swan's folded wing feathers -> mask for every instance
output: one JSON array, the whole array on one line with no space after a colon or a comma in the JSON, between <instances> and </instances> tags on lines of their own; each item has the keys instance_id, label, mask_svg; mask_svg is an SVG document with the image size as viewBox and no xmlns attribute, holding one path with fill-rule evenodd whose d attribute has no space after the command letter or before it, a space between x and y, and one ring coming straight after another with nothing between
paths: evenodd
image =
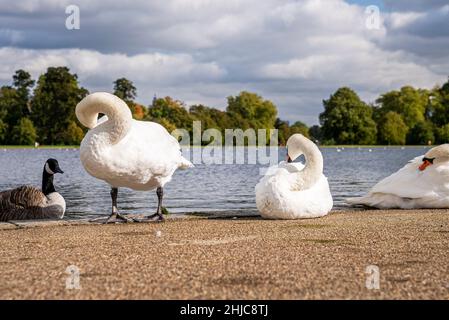
<instances>
[{"instance_id":1,"label":"swan's folded wing feathers","mask_svg":"<svg viewBox=\"0 0 449 320\"><path fill-rule=\"evenodd\" d=\"M434 197L438 195L438 189L444 188L444 180L448 178L444 176L449 174L449 170L445 173L440 170L440 167L432 166L421 172L418 168L422 161L422 155L412 160L399 170L391 175L382 180L371 189L370 194L374 194L378 193L385 194L391 194L403 198L407 198L414 199L428 197Z\"/></svg>"}]
</instances>

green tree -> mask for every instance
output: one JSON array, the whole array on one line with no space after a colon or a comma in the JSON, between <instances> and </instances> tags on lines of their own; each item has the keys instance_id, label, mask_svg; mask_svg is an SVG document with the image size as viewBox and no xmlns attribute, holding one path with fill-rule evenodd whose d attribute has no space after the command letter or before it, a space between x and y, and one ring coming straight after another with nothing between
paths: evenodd
<instances>
[{"instance_id":1,"label":"green tree","mask_svg":"<svg viewBox=\"0 0 449 320\"><path fill-rule=\"evenodd\" d=\"M440 144L449 143L449 123L437 129L436 130L436 143Z\"/></svg>"},{"instance_id":2,"label":"green tree","mask_svg":"<svg viewBox=\"0 0 449 320\"><path fill-rule=\"evenodd\" d=\"M290 129L289 122L287 121L282 120L278 118L277 118L274 126L278 131L278 141L280 145L286 145L286 143L290 135Z\"/></svg>"},{"instance_id":3,"label":"green tree","mask_svg":"<svg viewBox=\"0 0 449 320\"><path fill-rule=\"evenodd\" d=\"M430 104L429 102L430 108L430 119L437 127L441 127L448 123L449 123L449 79L441 88L437 87L432 90L430 97Z\"/></svg>"},{"instance_id":4,"label":"green tree","mask_svg":"<svg viewBox=\"0 0 449 320\"><path fill-rule=\"evenodd\" d=\"M294 134L299 133L309 138L310 138L309 131L309 127L308 129L307 125L300 121L296 121L289 129L289 134L290 136Z\"/></svg>"},{"instance_id":5,"label":"green tree","mask_svg":"<svg viewBox=\"0 0 449 320\"><path fill-rule=\"evenodd\" d=\"M269 142L270 137L269 130L274 128L277 115L277 108L271 101L265 100L259 95L245 91L241 91L238 96L229 96L228 99L227 113L231 119L232 128L239 128L243 130L250 128L256 130L263 129L267 130L266 141Z\"/></svg>"},{"instance_id":6,"label":"green tree","mask_svg":"<svg viewBox=\"0 0 449 320\"><path fill-rule=\"evenodd\" d=\"M384 115L378 125L379 141L381 144L394 145L404 145L406 142L406 137L409 129L403 120L402 116L396 112L390 111Z\"/></svg>"},{"instance_id":7,"label":"green tree","mask_svg":"<svg viewBox=\"0 0 449 320\"><path fill-rule=\"evenodd\" d=\"M244 130L250 127L256 130L259 129L273 129L275 124L277 113L277 108L271 101L265 100L260 96L254 93L243 91L237 96L229 96L228 99L227 113L234 119L239 128Z\"/></svg>"},{"instance_id":8,"label":"green tree","mask_svg":"<svg viewBox=\"0 0 449 320\"><path fill-rule=\"evenodd\" d=\"M35 143L37 136L36 130L31 120L27 118L23 118L12 128L11 135L11 143L17 145L32 145Z\"/></svg>"},{"instance_id":9,"label":"green tree","mask_svg":"<svg viewBox=\"0 0 449 320\"><path fill-rule=\"evenodd\" d=\"M29 115L29 92L34 83L29 73L23 70L17 70L13 76L13 86L3 86L0 90L0 107L3 111L2 120L11 127L15 126L19 121L20 119Z\"/></svg>"},{"instance_id":10,"label":"green tree","mask_svg":"<svg viewBox=\"0 0 449 320\"><path fill-rule=\"evenodd\" d=\"M210 129L208 128L222 129L218 125L214 118L212 116L212 109L203 105L193 105L189 108L189 112L192 118L192 120L197 121L201 121L202 130L203 129Z\"/></svg>"},{"instance_id":11,"label":"green tree","mask_svg":"<svg viewBox=\"0 0 449 320\"><path fill-rule=\"evenodd\" d=\"M423 122L418 122L409 132L407 138L407 144L424 145L431 144L435 142L434 127L432 123L428 121L421 121Z\"/></svg>"},{"instance_id":12,"label":"green tree","mask_svg":"<svg viewBox=\"0 0 449 320\"><path fill-rule=\"evenodd\" d=\"M21 114L19 105L18 104L18 94L16 89L10 86L2 86L0 90L0 116L3 121L9 126L14 126L20 119Z\"/></svg>"},{"instance_id":13,"label":"green tree","mask_svg":"<svg viewBox=\"0 0 449 320\"><path fill-rule=\"evenodd\" d=\"M146 111L144 107L134 101L137 96L137 90L132 81L125 78L119 78L113 82L114 85L113 90L115 95L119 97L126 102L132 113L134 119L141 120L145 117Z\"/></svg>"},{"instance_id":14,"label":"green tree","mask_svg":"<svg viewBox=\"0 0 449 320\"><path fill-rule=\"evenodd\" d=\"M76 121L75 111L75 107L78 102L88 94L87 90L79 86L76 74L71 74L67 67L49 67L46 72L39 77L31 104L32 109L31 118L36 127L40 142L46 144L59 144L64 143L64 133L72 121Z\"/></svg>"},{"instance_id":15,"label":"green tree","mask_svg":"<svg viewBox=\"0 0 449 320\"><path fill-rule=\"evenodd\" d=\"M135 86L134 87L133 82L125 78L120 78L116 80L115 80L113 84L114 84L114 94L125 101L134 101L137 95L137 90Z\"/></svg>"},{"instance_id":16,"label":"green tree","mask_svg":"<svg viewBox=\"0 0 449 320\"><path fill-rule=\"evenodd\" d=\"M385 114L391 111L395 112L401 115L405 123L409 128L413 128L416 124L425 120L425 115L429 102L429 91L421 89L416 89L410 86L406 86L397 91L391 91L381 95L376 101L379 106L379 110L381 114Z\"/></svg>"},{"instance_id":17,"label":"green tree","mask_svg":"<svg viewBox=\"0 0 449 320\"><path fill-rule=\"evenodd\" d=\"M354 91L346 87L338 89L328 100L323 100L324 112L320 114L321 131L325 140L334 142L338 144L372 144L376 143L376 133L377 135L376 125L372 117L372 108L362 101Z\"/></svg>"},{"instance_id":18,"label":"green tree","mask_svg":"<svg viewBox=\"0 0 449 320\"><path fill-rule=\"evenodd\" d=\"M7 135L8 126L0 117L0 144L5 144L7 143L6 139Z\"/></svg>"},{"instance_id":19,"label":"green tree","mask_svg":"<svg viewBox=\"0 0 449 320\"><path fill-rule=\"evenodd\" d=\"M191 132L192 130L192 119L189 113L186 109L183 103L168 96L164 98L157 98L153 100L153 103L148 110L148 114L145 120L148 120L156 122L166 126L166 128L174 128L185 129Z\"/></svg>"},{"instance_id":20,"label":"green tree","mask_svg":"<svg viewBox=\"0 0 449 320\"><path fill-rule=\"evenodd\" d=\"M84 137L84 133L83 129L79 126L77 124L75 121L70 121L70 122L67 128L63 133L60 142L66 145L79 145Z\"/></svg>"},{"instance_id":21,"label":"green tree","mask_svg":"<svg viewBox=\"0 0 449 320\"><path fill-rule=\"evenodd\" d=\"M22 113L21 117L29 115L29 111L30 89L34 86L35 82L31 77L31 75L26 71L20 69L15 72L13 76L13 85L17 90L20 101L20 105L22 108Z\"/></svg>"},{"instance_id":22,"label":"green tree","mask_svg":"<svg viewBox=\"0 0 449 320\"><path fill-rule=\"evenodd\" d=\"M309 128L309 132L310 138L314 141L316 141L321 142L323 138L322 135L321 127L318 125L314 125Z\"/></svg>"},{"instance_id":23,"label":"green tree","mask_svg":"<svg viewBox=\"0 0 449 320\"><path fill-rule=\"evenodd\" d=\"M29 109L30 89L34 84L34 80L31 79L31 75L27 72L23 70L17 70L13 76L13 86L6 86L2 88L5 95L7 106L7 115L6 120L11 127L17 124L21 118L29 116Z\"/></svg>"}]
</instances>

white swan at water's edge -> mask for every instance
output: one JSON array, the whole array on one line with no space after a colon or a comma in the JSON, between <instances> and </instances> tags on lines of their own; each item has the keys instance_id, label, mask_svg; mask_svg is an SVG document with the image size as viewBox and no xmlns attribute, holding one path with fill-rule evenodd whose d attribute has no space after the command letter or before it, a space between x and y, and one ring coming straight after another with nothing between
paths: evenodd
<instances>
[{"instance_id":1,"label":"white swan at water's edge","mask_svg":"<svg viewBox=\"0 0 449 320\"><path fill-rule=\"evenodd\" d=\"M323 174L323 157L318 147L310 140L300 134L294 134L287 140L287 162L283 161L277 167L269 169L266 174L255 187L256 199L256 205L262 217L270 219L292 219L321 217L329 213L333 206L333 200L330 191L327 179ZM307 163L304 164L291 162L303 154Z\"/></svg>"},{"instance_id":2,"label":"white swan at water's edge","mask_svg":"<svg viewBox=\"0 0 449 320\"><path fill-rule=\"evenodd\" d=\"M66 204L64 199L55 189L53 183L53 178L55 173L63 173L56 159L48 159L45 163L42 176L42 190L32 186L23 186L10 190L0 192L0 221L21 220L46 219L59 219L63 218L66 208Z\"/></svg>"},{"instance_id":3,"label":"white swan at water's edge","mask_svg":"<svg viewBox=\"0 0 449 320\"><path fill-rule=\"evenodd\" d=\"M426 208L449 208L449 144L443 144L429 150L425 155L419 156L413 159L401 169L377 183L366 196L346 199L349 204L356 205L360 205L382 209L395 208L403 209Z\"/></svg>"},{"instance_id":4,"label":"white swan at water's edge","mask_svg":"<svg viewBox=\"0 0 449 320\"><path fill-rule=\"evenodd\" d=\"M168 133L166 129L157 123L146 121L139 121L132 119L131 111L125 102L116 96L105 92L98 92L86 96L76 107L76 116L81 123L90 129L85 136L80 145L80 159L86 171L92 176L105 181L111 186L112 212L107 222L129 221L125 217L119 214L117 207L117 195L119 187L126 187L134 190L145 191L157 189L158 205L156 213L146 218L152 219L163 220L162 209L163 186L170 181L176 169L193 167L193 164L182 156L180 146L177 140ZM108 116L97 120L100 112Z\"/></svg>"}]
</instances>

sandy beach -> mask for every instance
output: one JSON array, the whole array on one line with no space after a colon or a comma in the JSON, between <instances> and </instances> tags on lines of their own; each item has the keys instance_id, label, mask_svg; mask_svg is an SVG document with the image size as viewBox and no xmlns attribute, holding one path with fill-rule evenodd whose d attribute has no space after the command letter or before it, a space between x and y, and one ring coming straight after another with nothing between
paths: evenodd
<instances>
[{"instance_id":1,"label":"sandy beach","mask_svg":"<svg viewBox=\"0 0 449 320\"><path fill-rule=\"evenodd\" d=\"M321 219L289 221L271 221L254 218L220 219L194 217L169 219L164 223L139 223L104 225L79 222L0 223L1 254L0 299L386 299L449 299L449 210L380 211L337 211ZM379 289L368 289L366 268L371 265L379 267ZM67 278L72 279L66 270L71 264L79 269L79 289L66 285Z\"/></svg>"}]
</instances>

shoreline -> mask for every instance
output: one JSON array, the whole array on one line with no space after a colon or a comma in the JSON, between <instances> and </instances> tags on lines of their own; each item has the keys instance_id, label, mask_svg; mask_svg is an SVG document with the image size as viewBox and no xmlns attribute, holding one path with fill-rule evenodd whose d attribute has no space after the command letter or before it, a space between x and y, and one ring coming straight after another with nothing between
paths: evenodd
<instances>
[{"instance_id":1,"label":"shoreline","mask_svg":"<svg viewBox=\"0 0 449 320\"><path fill-rule=\"evenodd\" d=\"M2 272L0 276L0 298L5 299L449 299L449 258L446 251L449 246L449 210L392 210L334 211L326 217L303 220L264 220L257 217L220 218L187 216L167 219L166 223L138 223L102 225L76 220L47 221L0 223L0 240L2 244ZM380 290L366 289L366 268L372 265L378 266L380 273ZM81 289L66 288L68 266L77 266Z\"/></svg>"}]
</instances>

